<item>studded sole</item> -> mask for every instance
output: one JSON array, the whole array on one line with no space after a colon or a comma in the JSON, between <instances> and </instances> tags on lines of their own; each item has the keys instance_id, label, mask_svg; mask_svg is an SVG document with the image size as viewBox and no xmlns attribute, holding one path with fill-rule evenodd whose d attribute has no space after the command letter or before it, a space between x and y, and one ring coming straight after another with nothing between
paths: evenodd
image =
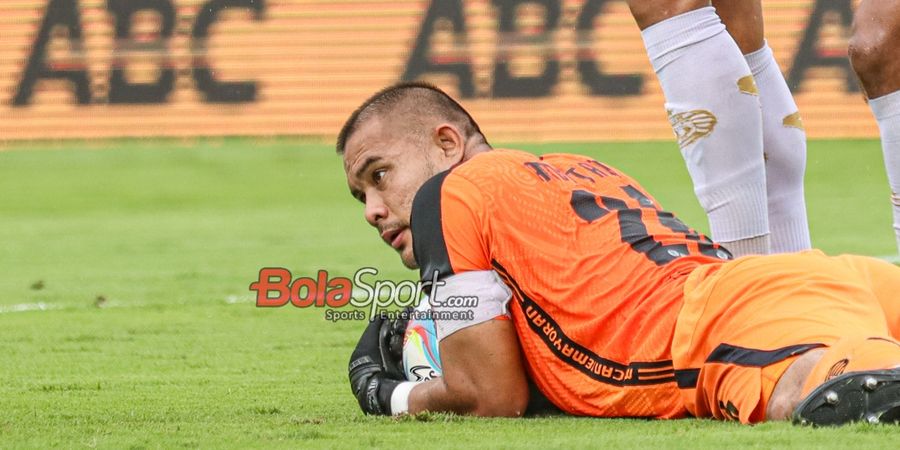
<instances>
[{"instance_id":1,"label":"studded sole","mask_svg":"<svg viewBox=\"0 0 900 450\"><path fill-rule=\"evenodd\" d=\"M863 421L871 423L900 423L900 367L895 369L846 373L830 380L813 390L796 408L792 418L792 423L800 425L831 426Z\"/></svg>"}]
</instances>

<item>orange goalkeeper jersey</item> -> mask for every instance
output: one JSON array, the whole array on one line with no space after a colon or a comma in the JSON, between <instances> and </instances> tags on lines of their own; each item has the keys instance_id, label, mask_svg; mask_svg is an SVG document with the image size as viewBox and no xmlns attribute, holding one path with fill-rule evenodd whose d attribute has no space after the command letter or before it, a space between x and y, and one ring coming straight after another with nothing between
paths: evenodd
<instances>
[{"instance_id":1,"label":"orange goalkeeper jersey","mask_svg":"<svg viewBox=\"0 0 900 450\"><path fill-rule=\"evenodd\" d=\"M495 150L478 155L464 163L427 181L415 196L411 220L414 250L424 280L475 270L496 270L514 294L509 307L530 376L549 401L571 414L612 417L679 417L686 413L675 379L670 350L676 316L682 303L684 279L698 265L730 259L732 255L667 212L631 178L613 168L584 156L557 153L540 157L513 150Z\"/></svg>"}]
</instances>

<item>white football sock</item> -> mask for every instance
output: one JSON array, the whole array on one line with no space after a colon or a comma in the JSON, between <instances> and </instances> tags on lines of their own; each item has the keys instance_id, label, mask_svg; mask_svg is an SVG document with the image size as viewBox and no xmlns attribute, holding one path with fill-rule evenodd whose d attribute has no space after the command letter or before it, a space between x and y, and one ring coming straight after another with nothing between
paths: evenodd
<instances>
[{"instance_id":1,"label":"white football sock","mask_svg":"<svg viewBox=\"0 0 900 450\"><path fill-rule=\"evenodd\" d=\"M811 248L804 193L804 178L807 148L806 136L797 106L769 46L765 42L762 48L745 56L759 89L762 112L763 147L765 159L771 253L780 253L804 250Z\"/></svg>"},{"instance_id":2,"label":"white football sock","mask_svg":"<svg viewBox=\"0 0 900 450\"><path fill-rule=\"evenodd\" d=\"M896 91L889 94L869 100L869 105L878 123L880 131L886 171L892 194L891 199L893 206L893 222L898 248L900 248L900 91Z\"/></svg>"},{"instance_id":3,"label":"white football sock","mask_svg":"<svg viewBox=\"0 0 900 450\"><path fill-rule=\"evenodd\" d=\"M695 194L708 215L713 239L723 243L746 240L750 253L768 253L767 239L751 239L766 236L769 232L763 147L761 107L750 69L741 52L712 7L704 7L660 22L641 31L645 46L666 98L666 108L694 185Z\"/></svg>"},{"instance_id":4,"label":"white football sock","mask_svg":"<svg viewBox=\"0 0 900 450\"><path fill-rule=\"evenodd\" d=\"M751 255L766 254L760 252L759 249L764 248L770 248L769 234L764 236L761 236L734 241L718 241L723 246L736 257Z\"/></svg>"}]
</instances>

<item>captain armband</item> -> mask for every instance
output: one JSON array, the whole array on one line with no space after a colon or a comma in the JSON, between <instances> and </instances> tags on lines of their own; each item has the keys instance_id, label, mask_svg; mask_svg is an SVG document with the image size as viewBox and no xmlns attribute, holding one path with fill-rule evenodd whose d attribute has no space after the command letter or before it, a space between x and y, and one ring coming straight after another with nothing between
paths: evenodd
<instances>
[{"instance_id":1,"label":"captain armband","mask_svg":"<svg viewBox=\"0 0 900 450\"><path fill-rule=\"evenodd\" d=\"M499 317L509 317L508 303L511 298L511 291L493 270L464 272L444 278L443 283L435 287L429 299L439 341L459 330L486 322Z\"/></svg>"}]
</instances>

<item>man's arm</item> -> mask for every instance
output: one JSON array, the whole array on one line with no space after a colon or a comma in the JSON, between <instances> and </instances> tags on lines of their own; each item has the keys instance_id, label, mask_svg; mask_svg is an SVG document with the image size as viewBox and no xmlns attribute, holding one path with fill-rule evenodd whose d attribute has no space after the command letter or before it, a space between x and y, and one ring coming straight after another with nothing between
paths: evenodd
<instances>
[{"instance_id":1,"label":"man's arm","mask_svg":"<svg viewBox=\"0 0 900 450\"><path fill-rule=\"evenodd\" d=\"M416 413L424 411L445 412L492 417L519 417L524 414L529 400L527 380L515 330L512 321L495 319L458 330L440 341L443 376L418 385L409 394L409 413Z\"/></svg>"}]
</instances>

